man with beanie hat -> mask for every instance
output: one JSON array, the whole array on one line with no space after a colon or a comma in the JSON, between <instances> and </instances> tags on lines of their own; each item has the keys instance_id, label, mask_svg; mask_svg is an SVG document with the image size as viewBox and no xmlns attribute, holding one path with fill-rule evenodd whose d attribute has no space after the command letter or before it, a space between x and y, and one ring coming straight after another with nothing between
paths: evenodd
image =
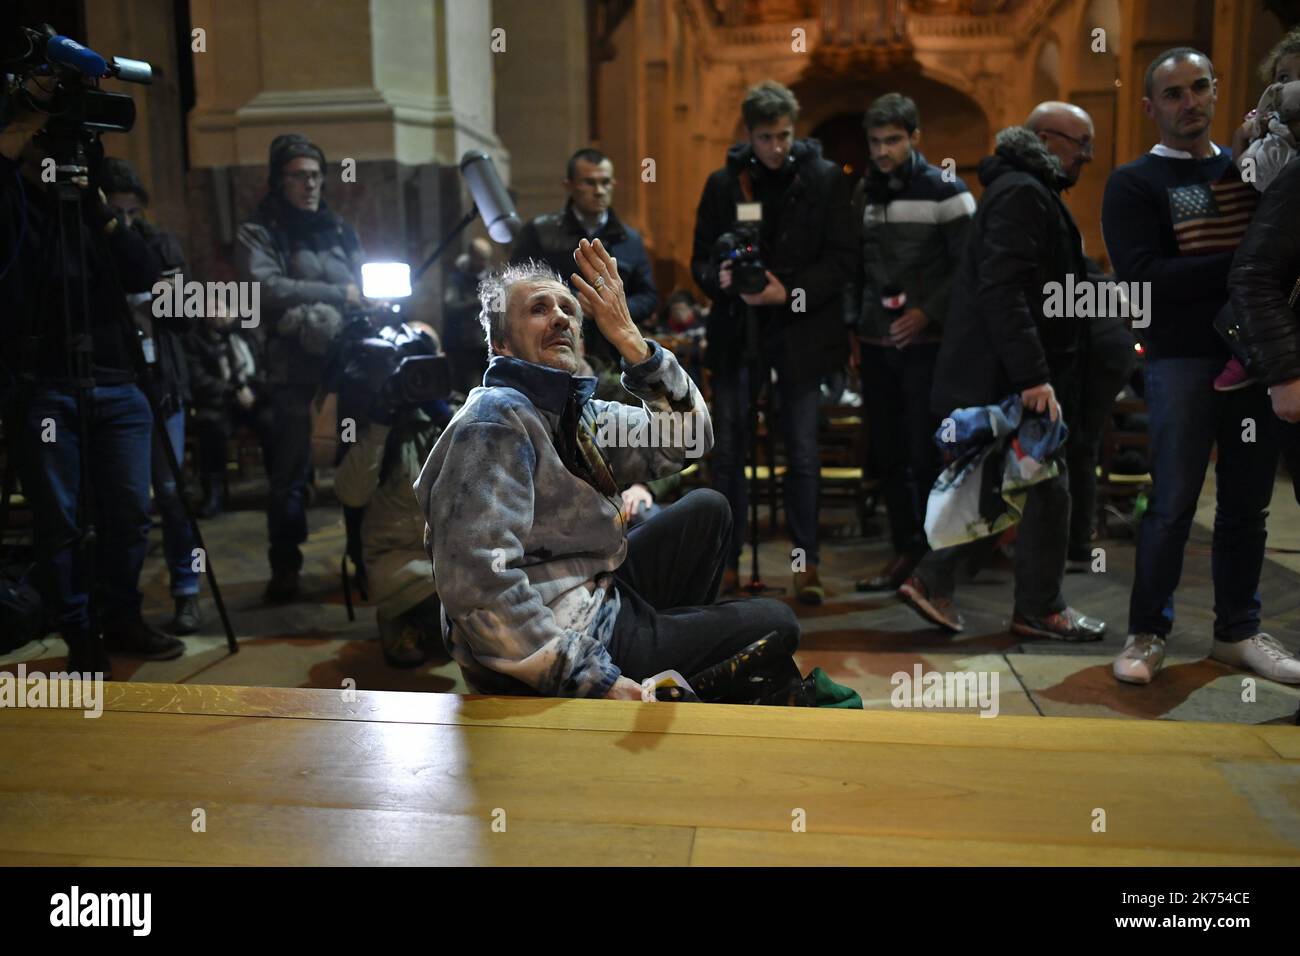
<instances>
[{"instance_id":1,"label":"man with beanie hat","mask_svg":"<svg viewBox=\"0 0 1300 956\"><path fill-rule=\"evenodd\" d=\"M325 164L323 150L298 133L278 135L270 145L268 189L252 220L239 227L235 259L241 280L259 282L263 315L260 330L266 340L267 376L277 445L269 463L270 495L268 506L269 559L272 575L264 596L270 603L290 600L297 595L302 556L299 546L307 537L305 502L310 463L311 402L321 381L329 346L342 326L345 307L362 305L359 283L362 252L355 230L329 209L322 196Z\"/></svg>"},{"instance_id":2,"label":"man with beanie hat","mask_svg":"<svg viewBox=\"0 0 1300 956\"><path fill-rule=\"evenodd\" d=\"M179 462L184 456L186 410L191 399L189 370L182 338L195 328L196 319L183 313L154 318L151 291L128 296L153 377L140 383L150 397L156 413L163 417L169 442ZM170 576L170 590L175 604L172 628L177 635L196 633L201 624L198 572L194 570L192 552L195 545L188 518L161 444L155 432L152 442L151 469L155 501L161 518L165 557ZM184 281L186 266L180 242L174 235L154 226L143 217L150 198L137 173L126 160L107 156L100 167L99 184L110 206L120 214L126 226L140 235L156 254L162 267L157 279ZM180 653L179 642L170 652Z\"/></svg>"}]
</instances>

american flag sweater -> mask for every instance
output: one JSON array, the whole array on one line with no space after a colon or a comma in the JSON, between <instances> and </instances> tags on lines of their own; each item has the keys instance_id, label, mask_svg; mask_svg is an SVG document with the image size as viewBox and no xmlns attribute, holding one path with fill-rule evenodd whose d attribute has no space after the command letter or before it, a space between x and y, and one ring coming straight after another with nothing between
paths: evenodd
<instances>
[{"instance_id":1,"label":"american flag sweater","mask_svg":"<svg viewBox=\"0 0 1300 956\"><path fill-rule=\"evenodd\" d=\"M1138 331L1151 358L1228 355L1227 349L1213 328L1213 318L1228 299L1227 278L1235 250L1249 224L1259 198L1251 185L1242 182L1227 148L1217 156L1204 159L1171 158L1151 153L1115 169L1106 183L1102 213L1103 238L1118 280L1151 283L1151 325Z\"/></svg>"}]
</instances>

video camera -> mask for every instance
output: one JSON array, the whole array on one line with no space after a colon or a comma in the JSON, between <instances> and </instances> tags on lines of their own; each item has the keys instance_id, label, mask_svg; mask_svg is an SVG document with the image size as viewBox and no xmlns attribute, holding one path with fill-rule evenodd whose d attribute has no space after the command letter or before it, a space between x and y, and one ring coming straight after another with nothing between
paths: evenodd
<instances>
[{"instance_id":1,"label":"video camera","mask_svg":"<svg viewBox=\"0 0 1300 956\"><path fill-rule=\"evenodd\" d=\"M16 33L0 38L0 70L3 74L3 86L0 90L0 128L7 124L17 103L49 116L45 129L47 134L68 138L107 132L130 132L135 120L135 106L130 96L98 89L99 79L112 78L146 85L152 83L153 69L148 62L115 56L108 59L67 37L59 35L48 23L38 28L20 27ZM46 99L37 98L26 87L32 79L51 95ZM44 78L52 78L53 86L45 86Z\"/></svg>"},{"instance_id":2,"label":"video camera","mask_svg":"<svg viewBox=\"0 0 1300 956\"><path fill-rule=\"evenodd\" d=\"M766 268L763 263L760 250L759 223L755 221L738 221L730 229L719 236L714 244L712 257L714 268L719 269L730 261L732 280L731 288L737 294L757 294L767 286Z\"/></svg>"},{"instance_id":3,"label":"video camera","mask_svg":"<svg viewBox=\"0 0 1300 956\"><path fill-rule=\"evenodd\" d=\"M437 354L433 339L405 324L383 328L375 335L345 339L340 344L340 369L337 384L341 402L355 408L383 394L390 396L395 406L409 408L448 398L450 394L450 375L446 356Z\"/></svg>"}]
</instances>

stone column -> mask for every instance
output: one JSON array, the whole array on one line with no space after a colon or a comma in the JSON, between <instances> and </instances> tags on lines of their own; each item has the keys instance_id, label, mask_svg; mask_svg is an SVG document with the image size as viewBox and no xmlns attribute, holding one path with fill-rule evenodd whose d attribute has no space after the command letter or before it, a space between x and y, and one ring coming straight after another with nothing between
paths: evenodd
<instances>
[{"instance_id":1,"label":"stone column","mask_svg":"<svg viewBox=\"0 0 1300 956\"><path fill-rule=\"evenodd\" d=\"M505 52L494 54L491 67L495 78L495 110L502 141L512 156L512 188L517 192L517 209L524 220L562 207L564 199L561 183L567 158L586 144L590 126L588 95L588 33L584 0L556 0L542 4L531 0L493 0L491 24L504 30Z\"/></svg>"},{"instance_id":2,"label":"stone column","mask_svg":"<svg viewBox=\"0 0 1300 956\"><path fill-rule=\"evenodd\" d=\"M359 231L369 256L401 259L416 264L471 205L456 168L465 149L483 149L492 154L504 179L509 177L508 155L496 135L491 79L491 6L459 0L347 0L328 4L290 0L191 0L191 26L204 31L204 50L194 53L197 102L189 120L191 150L190 217L194 259L213 274L228 270L233 229L252 213L266 186L268 144L280 133L301 132L322 148L327 158L325 199ZM407 308L439 324L431 303L437 291L439 270L434 269L426 292Z\"/></svg>"}]
</instances>

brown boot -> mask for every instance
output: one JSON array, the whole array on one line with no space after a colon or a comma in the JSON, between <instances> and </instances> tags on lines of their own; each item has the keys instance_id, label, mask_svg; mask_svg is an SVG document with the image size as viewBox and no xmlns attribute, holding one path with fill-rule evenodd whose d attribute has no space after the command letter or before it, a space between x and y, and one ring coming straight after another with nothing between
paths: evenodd
<instances>
[{"instance_id":1,"label":"brown boot","mask_svg":"<svg viewBox=\"0 0 1300 956\"><path fill-rule=\"evenodd\" d=\"M798 599L802 603L810 605L820 605L825 597L825 590L819 579L816 566L811 566L807 570L795 572L793 577L794 591Z\"/></svg>"}]
</instances>

